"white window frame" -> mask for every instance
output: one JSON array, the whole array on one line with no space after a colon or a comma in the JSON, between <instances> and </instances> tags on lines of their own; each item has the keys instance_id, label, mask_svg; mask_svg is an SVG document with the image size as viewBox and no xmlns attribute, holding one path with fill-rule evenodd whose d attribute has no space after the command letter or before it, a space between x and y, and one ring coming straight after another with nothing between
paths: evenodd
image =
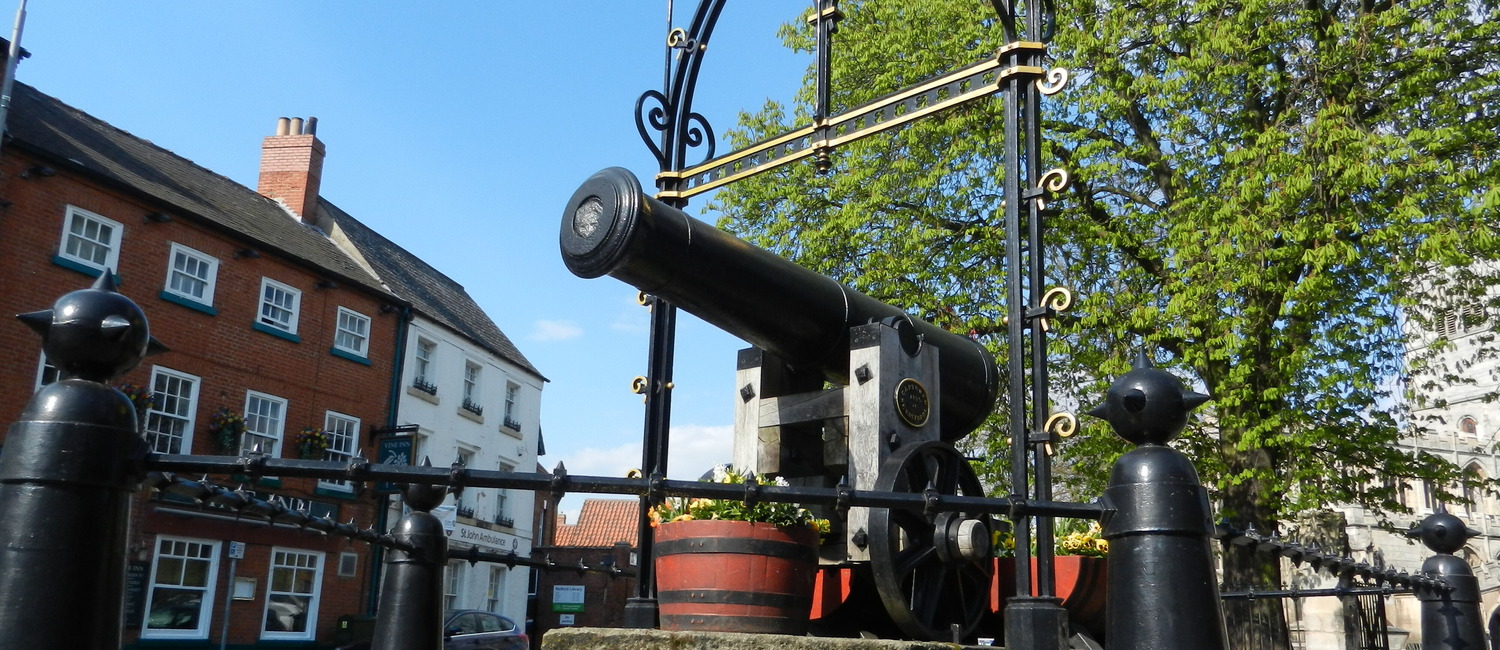
<instances>
[{"instance_id":1,"label":"white window frame","mask_svg":"<svg viewBox=\"0 0 1500 650\"><path fill-rule=\"evenodd\" d=\"M465 362L463 382L463 398L468 403L482 407L479 397L480 393L480 382L482 375L482 366L474 361L466 360Z\"/></svg>"},{"instance_id":2,"label":"white window frame","mask_svg":"<svg viewBox=\"0 0 1500 650\"><path fill-rule=\"evenodd\" d=\"M263 277L260 290L256 318L256 323L292 334L297 333L300 310L300 303L301 291L295 288L267 277ZM275 290L291 297L290 306L274 302L267 295L268 290ZM269 316L266 312L268 307L272 309L289 312L290 316L284 320Z\"/></svg>"},{"instance_id":3,"label":"white window frame","mask_svg":"<svg viewBox=\"0 0 1500 650\"><path fill-rule=\"evenodd\" d=\"M245 431L240 444L241 452L253 451L255 442L270 440L271 449L262 449L271 457L279 457L283 446L285 426L287 415L287 400L276 396L255 391L247 391L244 411ZM258 412L252 412L251 405L257 400L276 405L280 411L271 431L253 430L252 425L259 425L257 418L266 417Z\"/></svg>"},{"instance_id":4,"label":"white window frame","mask_svg":"<svg viewBox=\"0 0 1500 650\"><path fill-rule=\"evenodd\" d=\"M43 387L60 379L60 371L48 361L45 352L40 355L36 377L36 381L34 391L38 391Z\"/></svg>"},{"instance_id":5,"label":"white window frame","mask_svg":"<svg viewBox=\"0 0 1500 650\"><path fill-rule=\"evenodd\" d=\"M504 419L508 421L520 422L517 413L517 404L520 388L519 384L507 381L505 390Z\"/></svg>"},{"instance_id":6,"label":"white window frame","mask_svg":"<svg viewBox=\"0 0 1500 650\"><path fill-rule=\"evenodd\" d=\"M313 639L317 631L318 615L321 592L325 556L323 552L297 548L276 546L272 548L267 570L266 595L260 626L260 638L266 640L285 639L292 640L297 639L308 640ZM306 631L294 631L266 630L266 620L271 611L272 596L304 596L309 599L306 615ZM311 570L313 575L311 592L300 592L277 588L276 574L277 568L290 569L294 572ZM289 559L293 556L312 560L312 566L285 564L277 564L284 559Z\"/></svg>"},{"instance_id":7,"label":"white window frame","mask_svg":"<svg viewBox=\"0 0 1500 650\"><path fill-rule=\"evenodd\" d=\"M469 469L473 469L475 464L475 460L479 454L479 448L473 446L465 443L459 442L455 450L455 463L460 464ZM454 493L454 505L456 509L461 509L465 508L464 495L474 493L470 490L465 490ZM473 512L471 516L477 516L478 512ZM473 504L468 508L473 509Z\"/></svg>"},{"instance_id":8,"label":"white window frame","mask_svg":"<svg viewBox=\"0 0 1500 650\"><path fill-rule=\"evenodd\" d=\"M505 489L496 489L496 498L494 516L494 521L498 524L500 519L506 516L507 505L510 499L509 491ZM500 462L497 468L500 472L510 473L516 471L516 466L505 462ZM514 525L514 518L512 517L512 522Z\"/></svg>"},{"instance_id":9,"label":"white window frame","mask_svg":"<svg viewBox=\"0 0 1500 650\"><path fill-rule=\"evenodd\" d=\"M437 347L436 343L427 339L419 337L414 351L414 377L435 386L435 379L434 372Z\"/></svg>"},{"instance_id":10,"label":"white window frame","mask_svg":"<svg viewBox=\"0 0 1500 650\"><path fill-rule=\"evenodd\" d=\"M141 638L162 639L207 639L214 611L219 553L222 542L216 540L160 535L155 540L144 609L141 622ZM202 588L168 584L163 586L170 589L193 589L202 591L198 627L192 630L180 629L155 629L148 627L152 608L152 602L156 596L158 571L165 570L161 565L163 543L195 545L205 548L209 551L207 584ZM204 559L184 555L168 555L187 559Z\"/></svg>"},{"instance_id":11,"label":"white window frame","mask_svg":"<svg viewBox=\"0 0 1500 650\"><path fill-rule=\"evenodd\" d=\"M191 454L197 407L201 381L200 377L154 365L152 373L150 387L153 397L153 404L147 411L144 435L152 450L158 453ZM162 380L182 382L188 387L186 396L168 394L158 388ZM164 420L182 424L181 436L176 436L158 426ZM175 450L169 443L164 449L160 444L162 434L179 439ZM168 408L168 400L182 400L186 402L185 408Z\"/></svg>"},{"instance_id":12,"label":"white window frame","mask_svg":"<svg viewBox=\"0 0 1500 650\"><path fill-rule=\"evenodd\" d=\"M486 597L486 611L497 614L502 614L502 607L506 590L507 576L507 567L491 565L489 575Z\"/></svg>"},{"instance_id":13,"label":"white window frame","mask_svg":"<svg viewBox=\"0 0 1500 650\"><path fill-rule=\"evenodd\" d=\"M216 279L219 261L214 257L173 241L170 246L164 291L190 301L209 306L213 305L216 286ZM204 284L202 295L195 295L190 292L174 287L174 281L179 275ZM182 259L201 264L205 272L202 276L196 275L178 268L178 259Z\"/></svg>"},{"instance_id":14,"label":"white window frame","mask_svg":"<svg viewBox=\"0 0 1500 650\"><path fill-rule=\"evenodd\" d=\"M445 611L451 610L462 609L464 576L466 562L462 560L452 560L447 563L444 579L444 589L443 602Z\"/></svg>"},{"instance_id":15,"label":"white window frame","mask_svg":"<svg viewBox=\"0 0 1500 650\"><path fill-rule=\"evenodd\" d=\"M334 348L363 358L368 356L369 340L372 320L368 316L341 306L338 309L335 331ZM346 318L352 323L362 324L364 331L356 331L351 328L346 328Z\"/></svg>"},{"instance_id":16,"label":"white window frame","mask_svg":"<svg viewBox=\"0 0 1500 650\"><path fill-rule=\"evenodd\" d=\"M98 214L72 205L67 205L58 252L58 257L101 271L107 269L114 270L118 269L119 255L124 229L120 223ZM91 258L69 251L69 243L75 238L90 245L103 247L106 251L103 264ZM73 232L75 220L83 221L86 229L89 221L95 222L96 225L110 228L110 234L102 240Z\"/></svg>"},{"instance_id":17,"label":"white window frame","mask_svg":"<svg viewBox=\"0 0 1500 650\"><path fill-rule=\"evenodd\" d=\"M348 462L353 459L357 446L361 424L360 418L330 410L325 412L324 430L330 444L325 452L325 460L331 461ZM346 492L352 492L352 482L340 480L331 481L320 479L319 486L325 488Z\"/></svg>"},{"instance_id":18,"label":"white window frame","mask_svg":"<svg viewBox=\"0 0 1500 650\"><path fill-rule=\"evenodd\" d=\"M341 553L339 557L338 573L339 577L356 577L358 570L358 565L359 555L355 552L347 551Z\"/></svg>"}]
</instances>

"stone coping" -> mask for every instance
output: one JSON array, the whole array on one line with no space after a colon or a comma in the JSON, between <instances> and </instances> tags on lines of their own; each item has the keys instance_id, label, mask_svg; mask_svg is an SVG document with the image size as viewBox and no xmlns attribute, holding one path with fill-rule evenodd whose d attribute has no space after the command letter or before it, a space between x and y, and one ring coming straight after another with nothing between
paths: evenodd
<instances>
[{"instance_id":1,"label":"stone coping","mask_svg":"<svg viewBox=\"0 0 1500 650\"><path fill-rule=\"evenodd\" d=\"M548 630L542 637L541 650L952 650L988 647L939 642L814 637L778 635L705 632L672 632L656 630L613 628L590 628L571 627Z\"/></svg>"}]
</instances>

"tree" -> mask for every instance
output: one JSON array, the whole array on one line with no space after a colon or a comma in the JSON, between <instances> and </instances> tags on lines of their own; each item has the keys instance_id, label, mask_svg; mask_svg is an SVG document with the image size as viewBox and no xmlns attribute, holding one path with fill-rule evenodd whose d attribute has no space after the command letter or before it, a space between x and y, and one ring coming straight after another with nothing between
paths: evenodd
<instances>
[{"instance_id":1,"label":"tree","mask_svg":"<svg viewBox=\"0 0 1500 650\"><path fill-rule=\"evenodd\" d=\"M1065 92L1044 100L1046 159L1072 172L1072 186L1052 207L1046 252L1052 281L1081 297L1050 338L1055 391L1091 403L1142 346L1214 397L1210 410L1180 444L1195 459L1225 518L1267 533L1293 513L1337 502L1401 511L1396 492L1404 480L1449 485L1463 478L1451 463L1397 448L1396 441L1425 425L1407 417L1406 388L1467 379L1407 353L1407 330L1439 316L1432 308L1491 297L1492 276L1468 270L1500 256L1495 217L1500 198L1500 170L1492 164L1500 136L1500 17L1495 0L1194 0L1060 0L1050 54L1074 76ZM840 148L830 175L794 165L722 189L711 205L728 229L952 330L980 335L1003 355L1003 228L999 204L1003 148L999 98ZM846 0L832 51L835 112L985 57L1003 44L993 8L980 0ZM1088 469L1066 474L1073 494L1098 494L1099 470L1122 449L1096 422L1061 451L1058 460ZM811 78L791 114L775 103L742 117L736 147L810 122ZM1277 580L1259 564L1229 557L1227 582ZM788 47L811 51L812 33L800 19L782 28ZM1004 445L1003 436L985 430L973 437L995 452ZM1231 613L1231 630L1250 625L1250 613Z\"/></svg>"}]
</instances>

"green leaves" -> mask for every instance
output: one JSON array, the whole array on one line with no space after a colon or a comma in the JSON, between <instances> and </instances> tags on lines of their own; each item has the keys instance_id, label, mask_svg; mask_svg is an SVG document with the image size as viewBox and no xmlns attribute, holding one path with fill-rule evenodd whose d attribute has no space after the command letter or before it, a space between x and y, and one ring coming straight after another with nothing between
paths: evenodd
<instances>
[{"instance_id":1,"label":"green leaves","mask_svg":"<svg viewBox=\"0 0 1500 650\"><path fill-rule=\"evenodd\" d=\"M1138 348L1159 351L1156 359L1216 399L1181 441L1230 515L1274 519L1309 506L1341 501L1390 506L1393 490L1371 485L1373 478L1446 484L1459 477L1447 461L1417 457L1397 444L1429 425L1403 398L1406 384L1434 389L1464 380L1435 344L1408 349L1407 326L1429 319L1411 307L1482 300L1494 283L1489 274L1461 270L1500 258L1495 215L1500 205L1500 112L1484 108L1500 105L1500 25L1493 0L1468 3L1426 0L1384 5L1276 0L1141 0L1133 3L1063 0L1051 56L1074 77L1063 93L1044 99L1044 166L1066 166L1075 180L1047 223L1048 286L1068 286L1078 298L1072 310L1055 320L1049 348L1056 411L1090 406ZM711 205L723 226L808 266L955 331L976 333L1003 358L1004 274L1002 100L998 97L839 149L829 176L799 164L721 190ZM987 56L1002 45L990 5L980 0L847 1L833 51L835 112ZM1075 494L1097 493L1104 464L1123 448L1099 423L1087 423L1082 434L1065 442L1057 460L1080 468L1061 475ZM810 122L808 107L799 104L791 115L775 104L742 119L737 145ZM967 443L1005 458L1003 425L977 431ZM809 28L793 15L783 34L793 47L811 47Z\"/></svg>"}]
</instances>

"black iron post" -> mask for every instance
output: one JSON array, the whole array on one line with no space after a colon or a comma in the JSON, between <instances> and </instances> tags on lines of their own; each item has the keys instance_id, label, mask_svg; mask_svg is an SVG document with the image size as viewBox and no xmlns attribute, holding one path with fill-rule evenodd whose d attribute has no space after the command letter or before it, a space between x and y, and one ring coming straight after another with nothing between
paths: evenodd
<instances>
[{"instance_id":1,"label":"black iron post","mask_svg":"<svg viewBox=\"0 0 1500 650\"><path fill-rule=\"evenodd\" d=\"M1015 0L992 0L1009 42L1000 54L1010 65L1028 72L1009 78L1002 88L1005 107L1003 125L1006 148L1003 184L1007 271L1006 293L1008 306L1007 328L1012 485L1013 498L1052 499L1050 456L1054 439L1048 389L1046 322L1050 292L1045 289L1044 220L1044 189L1042 185L1040 106L1037 85L1044 61L1045 48L1017 47L1025 40L1043 44L1051 39L1054 19L1052 2L1026 2L1024 15L1018 14ZM1068 616L1054 592L1054 525L1051 517L1013 518L1017 595L1006 602L1005 615L1006 645L1014 650L1038 650L1064 647L1068 632ZM1035 550L1035 576L1032 580L1032 546Z\"/></svg>"},{"instance_id":2,"label":"black iron post","mask_svg":"<svg viewBox=\"0 0 1500 650\"><path fill-rule=\"evenodd\" d=\"M1467 528L1461 519L1440 509L1427 517L1407 534L1420 540L1436 554L1423 563L1422 573L1446 582L1447 589L1430 586L1417 586L1417 597L1421 604L1421 650L1481 650L1485 647L1484 624L1480 611L1481 596L1478 581L1465 560L1452 554L1464 547L1468 539L1481 533Z\"/></svg>"},{"instance_id":3,"label":"black iron post","mask_svg":"<svg viewBox=\"0 0 1500 650\"><path fill-rule=\"evenodd\" d=\"M647 386L645 390L647 407L645 419L642 469L654 482L665 478L668 458L672 376L675 341L676 306L653 296L648 302L652 311ZM627 599L623 619L624 627L646 629L657 627L659 610L654 583L654 539L649 517L649 509L661 499L659 495L649 492L640 497L637 526L638 531L639 565L635 596Z\"/></svg>"},{"instance_id":4,"label":"black iron post","mask_svg":"<svg viewBox=\"0 0 1500 650\"><path fill-rule=\"evenodd\" d=\"M662 92L646 91L637 102L637 128L646 145L656 157L662 172L682 171L689 148L703 146L711 158L714 150L714 137L706 119L692 110L692 100L703 55L726 0L703 0L696 10L688 32L672 28L672 3L668 1L667 16L668 33ZM676 306L653 296L648 302L652 310L650 346L645 394L647 406L643 434L643 472L655 482L666 478L669 442L672 373L675 344ZM623 619L624 625L631 628L653 628L657 627L658 609L654 581L654 560L652 530L649 525L648 510L659 497L649 492L641 497L638 518L639 570L636 595L627 601ZM686 199L675 199L669 203L676 208L685 207ZM648 110L644 107L650 99L660 103L661 107ZM661 180L662 189L674 189L675 181ZM653 141L649 130L660 131L660 145Z\"/></svg>"},{"instance_id":5,"label":"black iron post","mask_svg":"<svg viewBox=\"0 0 1500 650\"><path fill-rule=\"evenodd\" d=\"M42 388L28 403L19 421L11 426L0 463L0 569L0 650L54 648L113 650L120 647L130 493L140 485L145 447L132 401L105 382L134 368L146 355L163 349L150 337L146 316L135 303L115 291L114 276L107 270L91 288L65 294L48 310L19 315L22 321L42 336L47 357L60 371L61 380Z\"/></svg>"},{"instance_id":6,"label":"black iron post","mask_svg":"<svg viewBox=\"0 0 1500 650\"><path fill-rule=\"evenodd\" d=\"M1154 367L1143 352L1132 370L1116 380L1108 390L1105 403L1088 414L1106 419L1121 437L1139 446L1115 462L1103 500L1114 512L1104 518L1103 535L1110 542L1110 564L1107 594L1105 637L1111 650L1222 650L1228 646L1221 609L1217 577L1210 541L1214 530L1207 495L1188 457L1165 445L1184 429L1189 411L1207 401L1207 396L1185 390L1177 378Z\"/></svg>"},{"instance_id":7,"label":"black iron post","mask_svg":"<svg viewBox=\"0 0 1500 650\"><path fill-rule=\"evenodd\" d=\"M443 487L414 484L403 488L404 501L412 511L400 519L390 535L399 544L405 545L412 550L391 550L386 553L386 570L378 607L372 650L440 650L443 646L442 586L446 561L448 540L441 521L429 511L441 503L447 492Z\"/></svg>"}]
</instances>

